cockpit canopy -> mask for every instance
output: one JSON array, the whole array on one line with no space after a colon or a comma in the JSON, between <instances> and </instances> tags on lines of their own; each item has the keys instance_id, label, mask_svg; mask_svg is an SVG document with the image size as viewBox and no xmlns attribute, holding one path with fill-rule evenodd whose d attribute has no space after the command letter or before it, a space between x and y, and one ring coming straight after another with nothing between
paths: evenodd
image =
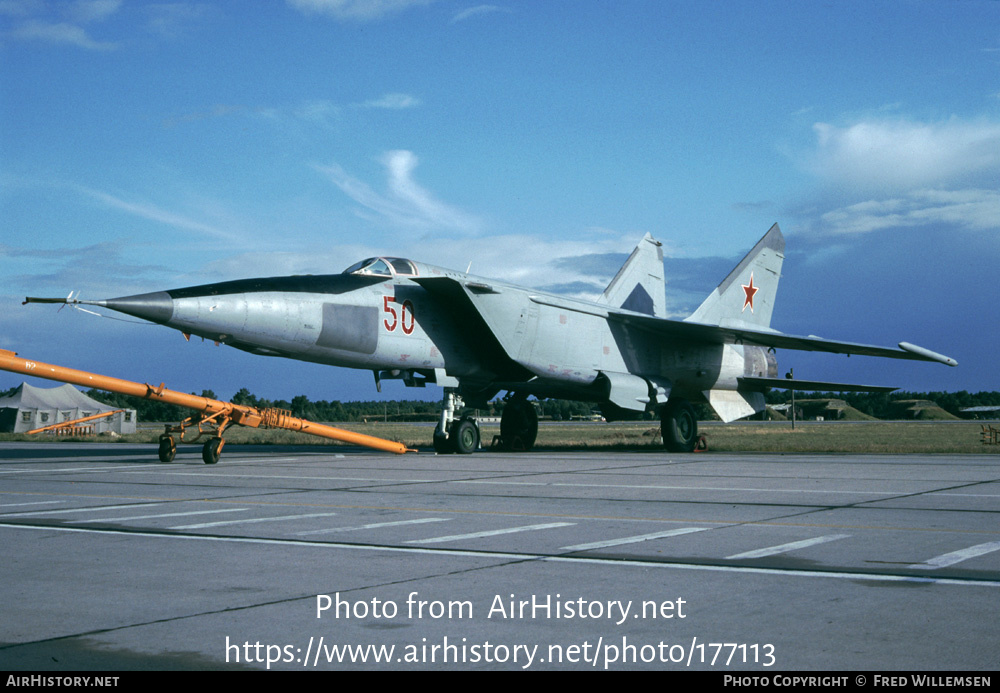
<instances>
[{"instance_id":1,"label":"cockpit canopy","mask_svg":"<svg viewBox=\"0 0 1000 693\"><path fill-rule=\"evenodd\" d=\"M395 275L412 276L417 274L416 268L412 262L406 259L391 257L371 257L358 262L344 270L342 274L351 274L367 276L391 277Z\"/></svg>"}]
</instances>

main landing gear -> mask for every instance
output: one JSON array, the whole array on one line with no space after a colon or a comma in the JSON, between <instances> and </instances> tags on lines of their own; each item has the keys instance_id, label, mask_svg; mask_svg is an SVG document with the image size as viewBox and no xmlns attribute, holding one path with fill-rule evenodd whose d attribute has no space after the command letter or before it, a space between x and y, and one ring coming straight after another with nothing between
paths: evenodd
<instances>
[{"instance_id":1,"label":"main landing gear","mask_svg":"<svg viewBox=\"0 0 1000 693\"><path fill-rule=\"evenodd\" d=\"M469 454L479 448L481 441L478 423L470 416L457 416L464 406L463 398L450 388L446 388L441 416L433 435L434 450L440 454L456 453ZM524 452L533 449L538 431L538 417L534 407L523 394L513 394L506 397L500 427L500 435L495 438L494 447L507 452ZM697 417L693 407L685 398L672 397L660 411L663 446L670 452L692 452L699 444Z\"/></svg>"},{"instance_id":2,"label":"main landing gear","mask_svg":"<svg viewBox=\"0 0 1000 693\"><path fill-rule=\"evenodd\" d=\"M538 432L538 419L536 410L524 394L513 394L506 398L501 420L501 432L496 444L502 451L528 451L533 448Z\"/></svg>"},{"instance_id":3,"label":"main landing gear","mask_svg":"<svg viewBox=\"0 0 1000 693\"><path fill-rule=\"evenodd\" d=\"M697 418L693 408L689 402L682 398L670 398L661 411L661 433L664 446L669 452L693 452L698 441Z\"/></svg>"}]
</instances>

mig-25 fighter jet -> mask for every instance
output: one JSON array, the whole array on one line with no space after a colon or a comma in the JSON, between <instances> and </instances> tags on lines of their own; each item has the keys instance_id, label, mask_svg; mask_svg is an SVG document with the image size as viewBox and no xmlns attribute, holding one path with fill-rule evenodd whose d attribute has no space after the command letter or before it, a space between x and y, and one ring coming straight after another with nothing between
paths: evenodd
<instances>
[{"instance_id":1,"label":"mig-25 fighter jet","mask_svg":"<svg viewBox=\"0 0 1000 693\"><path fill-rule=\"evenodd\" d=\"M893 348L783 334L770 327L786 242L775 224L690 317L680 320L666 318L662 246L647 233L599 299L590 303L396 257L370 257L337 274L245 279L104 300L27 299L101 306L253 353L373 371L378 387L382 379L400 379L408 386L438 385L444 388L443 410L432 439L437 452L470 453L480 446L478 422L462 412L467 406L481 408L501 392L507 392L498 444L506 450L530 450L534 444L539 423L529 395L596 402L608 421L654 413L661 419L664 446L670 451L692 451L698 439L693 402L707 402L724 422L735 420L764 410L764 392L770 387L841 390L879 388L777 378L776 348L933 361L955 366L955 360L903 341Z\"/></svg>"}]
</instances>

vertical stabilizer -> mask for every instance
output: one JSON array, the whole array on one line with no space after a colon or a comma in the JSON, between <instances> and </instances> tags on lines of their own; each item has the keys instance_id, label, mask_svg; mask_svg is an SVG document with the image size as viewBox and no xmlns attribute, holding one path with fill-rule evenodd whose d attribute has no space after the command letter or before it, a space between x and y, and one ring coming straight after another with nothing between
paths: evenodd
<instances>
[{"instance_id":1,"label":"vertical stabilizer","mask_svg":"<svg viewBox=\"0 0 1000 693\"><path fill-rule=\"evenodd\" d=\"M612 280L599 300L602 303L657 317L666 317L662 245L647 233L639 243L623 266Z\"/></svg>"},{"instance_id":2,"label":"vertical stabilizer","mask_svg":"<svg viewBox=\"0 0 1000 693\"><path fill-rule=\"evenodd\" d=\"M765 235L687 320L707 324L769 328L784 254L784 237L775 223Z\"/></svg>"}]
</instances>

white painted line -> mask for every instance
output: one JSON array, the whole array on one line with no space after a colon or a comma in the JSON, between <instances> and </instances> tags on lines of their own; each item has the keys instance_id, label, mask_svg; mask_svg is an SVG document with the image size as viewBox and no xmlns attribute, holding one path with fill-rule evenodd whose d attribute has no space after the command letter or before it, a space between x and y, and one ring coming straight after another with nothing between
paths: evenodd
<instances>
[{"instance_id":1,"label":"white painted line","mask_svg":"<svg viewBox=\"0 0 1000 693\"><path fill-rule=\"evenodd\" d=\"M990 499L995 498L1000 498L1000 494L969 493L935 492L929 492L935 496L952 496L974 498Z\"/></svg>"},{"instance_id":2,"label":"white painted line","mask_svg":"<svg viewBox=\"0 0 1000 693\"><path fill-rule=\"evenodd\" d=\"M842 572L780 569L759 567L641 561L637 560L608 560L596 558L513 553L481 550L453 550L438 548L387 546L311 541L296 539L272 539L231 536L212 536L83 528L72 528L65 526L39 526L5 523L0 523L0 527L7 529L81 533L91 535L126 536L131 539L142 538L164 540L178 540L273 545L311 549L378 552L444 556L469 559L479 558L527 560L556 563L599 565L607 568L636 567L645 570L661 569L715 572L859 581L931 584L961 587L1000 588L1000 580L976 580L907 576L849 571Z\"/></svg>"},{"instance_id":3,"label":"white painted line","mask_svg":"<svg viewBox=\"0 0 1000 693\"><path fill-rule=\"evenodd\" d=\"M192 529L197 529L229 525L259 523L309 518L316 517L323 517L335 515L337 513L314 513L307 514L284 516L223 521L190 525L170 527L171 530Z\"/></svg>"},{"instance_id":4,"label":"white painted line","mask_svg":"<svg viewBox=\"0 0 1000 693\"><path fill-rule=\"evenodd\" d=\"M849 537L851 535L843 534L834 534L768 547L728 556L727 560L745 559L758 558L785 553L816 545Z\"/></svg>"},{"instance_id":5,"label":"white painted line","mask_svg":"<svg viewBox=\"0 0 1000 693\"><path fill-rule=\"evenodd\" d=\"M85 523L114 522L183 516L212 514L232 512L238 512L247 511L249 508L236 508L232 509L223 509L180 512L137 516L106 518L79 520L73 520L69 523Z\"/></svg>"},{"instance_id":6,"label":"white painted line","mask_svg":"<svg viewBox=\"0 0 1000 693\"><path fill-rule=\"evenodd\" d=\"M563 547L559 550L568 551L581 551L642 542L649 540L674 536L703 531L710 528L692 527L680 528L654 533L585 544Z\"/></svg>"},{"instance_id":7,"label":"white painted line","mask_svg":"<svg viewBox=\"0 0 1000 693\"><path fill-rule=\"evenodd\" d=\"M1 470L0 474L16 474L39 473L54 474L66 472L99 472L122 471L118 465L109 463L109 466L99 467L67 468L35 468L8 470ZM134 456L116 458L116 460L126 461ZM154 464L144 464L143 467L152 466L157 466ZM73 458L62 458L62 461L69 461Z\"/></svg>"},{"instance_id":8,"label":"white painted line","mask_svg":"<svg viewBox=\"0 0 1000 693\"><path fill-rule=\"evenodd\" d=\"M936 569L950 566L966 560L990 553L1000 550L1000 541L981 544L945 554L932 558L922 563L913 564L907 567L918 569Z\"/></svg>"},{"instance_id":9,"label":"white painted line","mask_svg":"<svg viewBox=\"0 0 1000 693\"><path fill-rule=\"evenodd\" d=\"M215 476L231 479L251 479L267 481L272 480L288 480L286 479L309 481L379 483L390 484L418 484L453 483L447 479L419 479L372 477L318 476L263 474L253 474L213 472L162 472L158 470L149 471L139 470L129 470L123 473L150 474L150 473L167 474L173 476L194 476L198 477Z\"/></svg>"},{"instance_id":10,"label":"white painted line","mask_svg":"<svg viewBox=\"0 0 1000 693\"><path fill-rule=\"evenodd\" d=\"M546 524L533 525L494 530L458 535L443 536L425 539L407 541L406 544L420 544L439 543L469 539L473 539L528 531L532 531L570 526L577 524L575 523L550 523Z\"/></svg>"},{"instance_id":11,"label":"white painted line","mask_svg":"<svg viewBox=\"0 0 1000 693\"><path fill-rule=\"evenodd\" d=\"M352 527L340 527L306 531L295 533L298 535L309 535L353 531L407 525L446 521L452 518L424 518L420 519L402 521L384 522Z\"/></svg>"},{"instance_id":12,"label":"white painted line","mask_svg":"<svg viewBox=\"0 0 1000 693\"><path fill-rule=\"evenodd\" d=\"M457 480L450 483L473 484L483 484L521 486L558 487L600 488L609 489L654 490L703 491L745 493L786 493L884 496L911 495L915 493L928 493L933 491L900 491L896 490L874 491L856 491L833 489L789 489L745 487L712 487L645 484L641 485L625 484L604 484L548 482L530 482L499 480Z\"/></svg>"},{"instance_id":13,"label":"white painted line","mask_svg":"<svg viewBox=\"0 0 1000 693\"><path fill-rule=\"evenodd\" d=\"M8 503L0 504L0 507L11 507L26 506L48 504L54 504L64 503L67 501L57 500L52 501L39 501L35 502L15 503Z\"/></svg>"},{"instance_id":14,"label":"white painted line","mask_svg":"<svg viewBox=\"0 0 1000 693\"><path fill-rule=\"evenodd\" d=\"M112 505L54 510L8 513L0 514L0 516L28 517L32 516L75 513L110 511L134 508L147 508L162 505L165 503L142 503L138 504Z\"/></svg>"}]
</instances>

